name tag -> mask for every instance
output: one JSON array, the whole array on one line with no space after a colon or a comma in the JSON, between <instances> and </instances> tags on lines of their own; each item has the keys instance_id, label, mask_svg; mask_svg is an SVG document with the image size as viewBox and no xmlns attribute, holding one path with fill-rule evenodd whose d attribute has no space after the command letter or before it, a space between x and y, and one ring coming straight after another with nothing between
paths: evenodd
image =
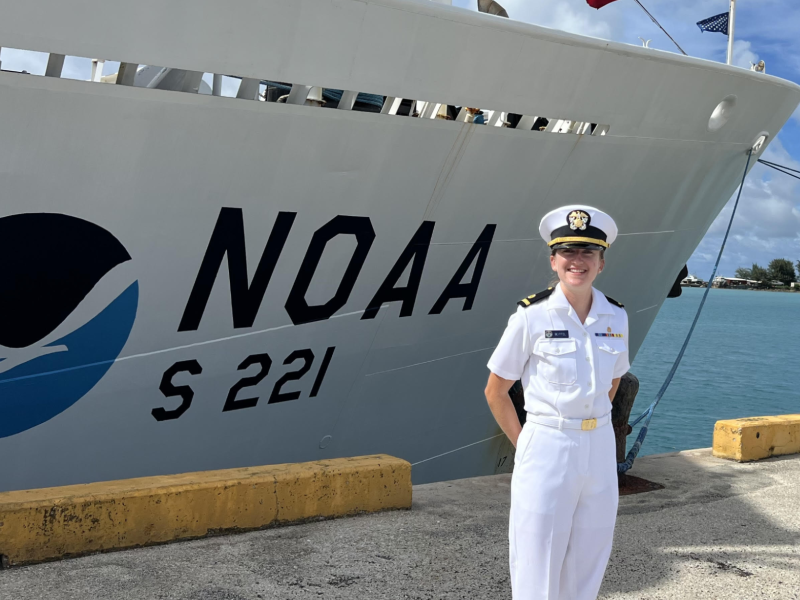
<instances>
[{"instance_id":1,"label":"name tag","mask_svg":"<svg viewBox=\"0 0 800 600\"><path fill-rule=\"evenodd\" d=\"M569 338L569 334L568 330L545 330L545 338Z\"/></svg>"},{"instance_id":2,"label":"name tag","mask_svg":"<svg viewBox=\"0 0 800 600\"><path fill-rule=\"evenodd\" d=\"M624 336L623 334L617 333L595 333L595 336L600 337L602 337L623 338Z\"/></svg>"}]
</instances>

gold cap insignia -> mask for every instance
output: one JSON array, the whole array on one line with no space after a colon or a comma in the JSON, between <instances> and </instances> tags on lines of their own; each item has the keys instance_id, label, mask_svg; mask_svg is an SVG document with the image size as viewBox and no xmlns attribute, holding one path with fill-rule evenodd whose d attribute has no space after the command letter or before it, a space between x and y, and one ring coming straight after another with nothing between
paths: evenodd
<instances>
[{"instance_id":1,"label":"gold cap insignia","mask_svg":"<svg viewBox=\"0 0 800 600\"><path fill-rule=\"evenodd\" d=\"M575 230L585 230L589 224L591 219L587 212L580 210L575 210L570 212L567 218L570 229Z\"/></svg>"}]
</instances>

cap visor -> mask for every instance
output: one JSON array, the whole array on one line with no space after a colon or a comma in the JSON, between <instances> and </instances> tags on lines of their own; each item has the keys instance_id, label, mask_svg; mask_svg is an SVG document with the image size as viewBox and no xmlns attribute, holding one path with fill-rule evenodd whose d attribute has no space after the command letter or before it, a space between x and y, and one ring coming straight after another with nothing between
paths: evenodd
<instances>
[{"instance_id":1,"label":"cap visor","mask_svg":"<svg viewBox=\"0 0 800 600\"><path fill-rule=\"evenodd\" d=\"M605 248L599 245L583 242L563 242L551 246L551 250L555 250L565 248L585 248L595 250L602 250Z\"/></svg>"}]
</instances>

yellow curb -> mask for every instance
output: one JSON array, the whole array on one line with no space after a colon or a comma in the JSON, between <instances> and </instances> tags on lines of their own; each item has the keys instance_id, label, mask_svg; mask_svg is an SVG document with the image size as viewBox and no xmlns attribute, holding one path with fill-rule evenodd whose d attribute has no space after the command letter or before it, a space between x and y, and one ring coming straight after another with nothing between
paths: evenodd
<instances>
[{"instance_id":1,"label":"yellow curb","mask_svg":"<svg viewBox=\"0 0 800 600\"><path fill-rule=\"evenodd\" d=\"M800 414L766 417L757 417L718 421L715 426L712 451L714 456L736 460L740 462L752 461L774 456L800 453Z\"/></svg>"},{"instance_id":2,"label":"yellow curb","mask_svg":"<svg viewBox=\"0 0 800 600\"><path fill-rule=\"evenodd\" d=\"M317 518L327 518L392 509L409 509L412 501L411 464L387 454L311 462L219 470L0 493L0 555L6 555L11 566L97 552L148 545Z\"/></svg>"}]
</instances>

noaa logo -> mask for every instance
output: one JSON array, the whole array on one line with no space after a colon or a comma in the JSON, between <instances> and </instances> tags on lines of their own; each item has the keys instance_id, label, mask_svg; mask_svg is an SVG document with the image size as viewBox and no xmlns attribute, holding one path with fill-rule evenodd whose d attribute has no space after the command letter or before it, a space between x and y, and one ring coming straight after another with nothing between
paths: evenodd
<instances>
[{"instance_id":1,"label":"noaa logo","mask_svg":"<svg viewBox=\"0 0 800 600\"><path fill-rule=\"evenodd\" d=\"M40 425L67 409L88 393L103 377L120 354L132 329L138 305L138 283L132 271L131 258L124 246L109 232L95 224L72 216L50 213L31 213L0 217L0 402L0 438L7 437Z\"/></svg>"}]
</instances>

